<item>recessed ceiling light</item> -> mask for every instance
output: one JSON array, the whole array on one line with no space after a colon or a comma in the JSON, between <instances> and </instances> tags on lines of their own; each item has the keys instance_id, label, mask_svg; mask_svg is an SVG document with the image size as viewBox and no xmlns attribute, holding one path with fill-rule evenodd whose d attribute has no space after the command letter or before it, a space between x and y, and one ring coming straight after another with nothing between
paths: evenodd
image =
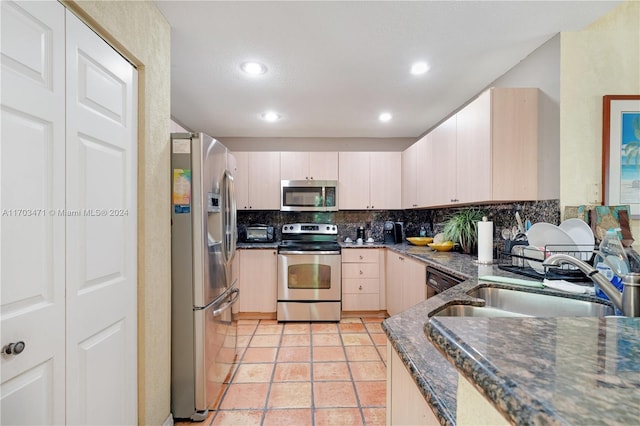
<instances>
[{"instance_id":1,"label":"recessed ceiling light","mask_svg":"<svg viewBox=\"0 0 640 426\"><path fill-rule=\"evenodd\" d=\"M257 62L245 62L240 65L242 71L243 71L248 74L253 75L258 75L266 73L267 69L267 68L264 64Z\"/></svg>"},{"instance_id":2,"label":"recessed ceiling light","mask_svg":"<svg viewBox=\"0 0 640 426\"><path fill-rule=\"evenodd\" d=\"M410 69L411 74L416 75L420 75L426 73L429 69L429 65L425 62L415 62L411 67L411 71Z\"/></svg>"},{"instance_id":3,"label":"recessed ceiling light","mask_svg":"<svg viewBox=\"0 0 640 426\"><path fill-rule=\"evenodd\" d=\"M265 121L269 122L273 122L278 121L281 117L281 115L277 113L272 111L268 111L261 114L261 118Z\"/></svg>"},{"instance_id":4,"label":"recessed ceiling light","mask_svg":"<svg viewBox=\"0 0 640 426\"><path fill-rule=\"evenodd\" d=\"M387 112L384 112L379 115L379 120L382 122L387 122L391 120L392 116L391 114Z\"/></svg>"}]
</instances>

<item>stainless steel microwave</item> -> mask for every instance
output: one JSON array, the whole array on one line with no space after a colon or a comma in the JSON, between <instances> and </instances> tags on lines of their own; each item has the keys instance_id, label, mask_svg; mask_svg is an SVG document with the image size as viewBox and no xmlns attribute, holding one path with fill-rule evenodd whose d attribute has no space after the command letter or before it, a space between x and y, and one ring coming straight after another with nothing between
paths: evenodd
<instances>
[{"instance_id":1,"label":"stainless steel microwave","mask_svg":"<svg viewBox=\"0 0 640 426\"><path fill-rule=\"evenodd\" d=\"M338 181L323 181L309 179L311 180L281 180L281 211L338 211Z\"/></svg>"}]
</instances>

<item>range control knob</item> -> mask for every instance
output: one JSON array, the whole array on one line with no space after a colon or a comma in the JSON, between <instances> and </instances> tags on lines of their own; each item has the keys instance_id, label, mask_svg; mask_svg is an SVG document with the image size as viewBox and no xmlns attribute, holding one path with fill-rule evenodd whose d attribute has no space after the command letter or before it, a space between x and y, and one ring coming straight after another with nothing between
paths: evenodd
<instances>
[{"instance_id":1,"label":"range control knob","mask_svg":"<svg viewBox=\"0 0 640 426\"><path fill-rule=\"evenodd\" d=\"M25 344L23 341L19 341L15 343L10 343L6 345L2 348L2 353L6 355L17 355L21 353L22 353L25 348Z\"/></svg>"}]
</instances>

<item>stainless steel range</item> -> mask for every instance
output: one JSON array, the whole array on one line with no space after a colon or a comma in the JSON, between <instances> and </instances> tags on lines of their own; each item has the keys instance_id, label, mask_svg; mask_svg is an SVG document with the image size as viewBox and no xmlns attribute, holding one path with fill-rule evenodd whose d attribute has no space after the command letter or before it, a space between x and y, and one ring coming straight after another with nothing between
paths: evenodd
<instances>
[{"instance_id":1,"label":"stainless steel range","mask_svg":"<svg viewBox=\"0 0 640 426\"><path fill-rule=\"evenodd\" d=\"M278 292L277 315L278 321L339 321L341 314L341 248L337 241L337 226L333 224L318 224L301 223L284 225L282 229L282 241L278 248Z\"/></svg>"}]
</instances>

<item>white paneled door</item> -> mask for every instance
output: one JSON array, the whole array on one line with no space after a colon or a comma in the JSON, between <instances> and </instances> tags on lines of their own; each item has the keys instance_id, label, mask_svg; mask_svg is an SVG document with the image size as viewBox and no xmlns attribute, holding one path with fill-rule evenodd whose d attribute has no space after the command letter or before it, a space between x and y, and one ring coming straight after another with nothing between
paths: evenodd
<instances>
[{"instance_id":1,"label":"white paneled door","mask_svg":"<svg viewBox=\"0 0 640 426\"><path fill-rule=\"evenodd\" d=\"M3 350L11 343L24 342L22 354L2 354L1 424L136 424L137 418L137 338L136 191L137 73L132 66L58 2L2 2L2 110L1 179L2 238L0 271L2 279L1 334Z\"/></svg>"},{"instance_id":2,"label":"white paneled door","mask_svg":"<svg viewBox=\"0 0 640 426\"><path fill-rule=\"evenodd\" d=\"M70 212L83 212L76 217L66 217L67 233L67 333L66 340L67 372L67 424L135 424L137 420L136 298L137 294L136 231L137 133L136 108L137 73L130 64L71 13L67 12L66 74L67 88L66 104L67 112L66 146L67 150L66 206Z\"/></svg>"},{"instance_id":3,"label":"white paneled door","mask_svg":"<svg viewBox=\"0 0 640 426\"><path fill-rule=\"evenodd\" d=\"M57 212L65 208L65 153L64 8L58 2L20 3L1 1L1 87L0 196L1 220L0 224L1 344L4 351L12 343L24 342L24 350L18 354L3 354L1 362L1 425L29 425L61 424L65 423L65 217Z\"/></svg>"}]
</instances>

